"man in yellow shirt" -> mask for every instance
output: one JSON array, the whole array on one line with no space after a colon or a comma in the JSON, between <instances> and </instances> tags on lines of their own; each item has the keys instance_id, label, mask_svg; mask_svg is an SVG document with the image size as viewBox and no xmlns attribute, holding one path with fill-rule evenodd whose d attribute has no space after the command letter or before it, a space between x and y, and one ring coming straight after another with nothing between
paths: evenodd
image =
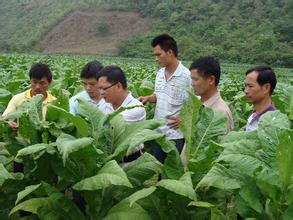
<instances>
[{"instance_id":1,"label":"man in yellow shirt","mask_svg":"<svg viewBox=\"0 0 293 220\"><path fill-rule=\"evenodd\" d=\"M25 101L31 98L36 95L41 94L43 97L43 106L42 110L43 114L43 119L45 116L47 103L49 103L56 99L55 97L51 95L48 91L49 86L52 81L52 74L47 64L37 63L33 65L32 66L29 72L29 75L31 87L30 89L24 92L17 94L10 100L6 109L3 113L3 117L4 116L16 110L17 106L21 104ZM10 126L14 128L18 127L17 123L12 121L9 121Z\"/></svg>"}]
</instances>

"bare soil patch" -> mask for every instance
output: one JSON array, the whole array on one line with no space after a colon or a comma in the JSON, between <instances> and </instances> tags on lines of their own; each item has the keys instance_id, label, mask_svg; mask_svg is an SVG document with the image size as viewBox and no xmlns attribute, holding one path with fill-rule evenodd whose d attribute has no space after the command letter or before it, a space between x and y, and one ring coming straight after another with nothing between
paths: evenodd
<instances>
[{"instance_id":1,"label":"bare soil patch","mask_svg":"<svg viewBox=\"0 0 293 220\"><path fill-rule=\"evenodd\" d=\"M138 13L134 12L109 11L105 12L98 11L96 12L81 11L79 10L72 13L54 27L44 37L41 41L34 46L34 49L40 51L47 53L85 54L113 55L117 55L117 44L122 41L129 39L135 34L145 31L150 28L152 21L150 18L141 18Z\"/></svg>"}]
</instances>

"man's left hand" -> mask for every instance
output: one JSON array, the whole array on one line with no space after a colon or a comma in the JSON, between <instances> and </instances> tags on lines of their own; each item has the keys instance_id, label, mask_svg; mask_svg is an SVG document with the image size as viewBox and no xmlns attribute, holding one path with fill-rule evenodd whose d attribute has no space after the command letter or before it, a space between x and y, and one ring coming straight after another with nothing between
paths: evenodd
<instances>
[{"instance_id":1,"label":"man's left hand","mask_svg":"<svg viewBox=\"0 0 293 220\"><path fill-rule=\"evenodd\" d=\"M179 128L180 120L179 116L178 115L176 116L172 116L168 117L167 124L170 128L175 129Z\"/></svg>"}]
</instances>

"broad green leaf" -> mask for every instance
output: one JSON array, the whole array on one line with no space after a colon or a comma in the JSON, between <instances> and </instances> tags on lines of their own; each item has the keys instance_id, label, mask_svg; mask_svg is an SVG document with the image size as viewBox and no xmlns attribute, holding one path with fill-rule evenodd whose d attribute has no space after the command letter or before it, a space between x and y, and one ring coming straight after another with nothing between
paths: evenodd
<instances>
[{"instance_id":1,"label":"broad green leaf","mask_svg":"<svg viewBox=\"0 0 293 220\"><path fill-rule=\"evenodd\" d=\"M219 164L215 164L212 168L203 178L198 184L196 187L196 189L204 187L214 187L225 190L236 189L240 188L244 184L241 180L237 178L237 176L234 172Z\"/></svg>"},{"instance_id":2,"label":"broad green leaf","mask_svg":"<svg viewBox=\"0 0 293 220\"><path fill-rule=\"evenodd\" d=\"M180 122L180 129L184 135L185 140L186 144L186 152L187 160L188 160L190 152L192 141L193 143L193 136L194 134L197 130L196 125L198 121L200 118L200 113L202 110L202 105L200 101L193 93L189 92L187 101L185 101L181 109L180 114L180 118L182 122L181 124Z\"/></svg>"},{"instance_id":3,"label":"broad green leaf","mask_svg":"<svg viewBox=\"0 0 293 220\"><path fill-rule=\"evenodd\" d=\"M47 109L46 120L50 121L54 121L58 122L61 120L66 121L67 124L71 123L76 127L78 135L81 137L87 137L89 134L89 130L86 122L80 116L76 116L71 114L65 110L57 106L49 104L47 107Z\"/></svg>"},{"instance_id":4,"label":"broad green leaf","mask_svg":"<svg viewBox=\"0 0 293 220\"><path fill-rule=\"evenodd\" d=\"M154 174L159 173L161 172L163 165L158 161L151 155L148 153L144 153L137 159L127 166L126 171L128 178L132 184L138 186L142 185L145 181L151 178Z\"/></svg>"},{"instance_id":5,"label":"broad green leaf","mask_svg":"<svg viewBox=\"0 0 293 220\"><path fill-rule=\"evenodd\" d=\"M36 145L32 145L24 148L18 151L17 156L16 154L16 159L19 158L30 155L43 152L51 145L48 144L34 144Z\"/></svg>"},{"instance_id":6,"label":"broad green leaf","mask_svg":"<svg viewBox=\"0 0 293 220\"><path fill-rule=\"evenodd\" d=\"M228 163L232 165L232 167L237 167L240 173L246 174L252 176L254 175L255 170L265 165L262 157L263 151L261 150L261 146L257 137L256 131L251 132L233 132L227 135L223 140L220 145L222 146L224 150L218 158L216 162L223 162Z\"/></svg>"},{"instance_id":7,"label":"broad green leaf","mask_svg":"<svg viewBox=\"0 0 293 220\"><path fill-rule=\"evenodd\" d=\"M90 136L94 138L95 142L94 141L95 146L104 152L105 156L105 158L109 155L113 153L114 149L113 148L114 137L113 136L113 132L108 119L108 116L104 114L94 105L83 99L79 98L77 98L78 103L77 108L77 114L84 118L88 125L89 129Z\"/></svg>"},{"instance_id":8,"label":"broad green leaf","mask_svg":"<svg viewBox=\"0 0 293 220\"><path fill-rule=\"evenodd\" d=\"M104 220L138 220L136 219L145 220L149 220L151 219L147 212L139 205L136 203L134 203L131 207L128 200L129 199L125 199L123 200L111 208L109 212L107 214L103 219Z\"/></svg>"},{"instance_id":9,"label":"broad green leaf","mask_svg":"<svg viewBox=\"0 0 293 220\"><path fill-rule=\"evenodd\" d=\"M77 139L74 137L70 135L66 134L62 134L62 135L58 137L56 141L57 145L57 147L62 156L64 167L66 163L70 154L74 152L78 151L84 148L90 147L94 139L86 137Z\"/></svg>"},{"instance_id":10,"label":"broad green leaf","mask_svg":"<svg viewBox=\"0 0 293 220\"><path fill-rule=\"evenodd\" d=\"M163 135L153 130L162 125L163 121L161 120L147 120L131 124L127 124L123 119L121 115L118 115L111 119L111 124L113 125L114 131L114 140L115 152L110 158L117 156L124 152L128 155L137 147L141 144L147 141L153 140L163 136Z\"/></svg>"},{"instance_id":11,"label":"broad green leaf","mask_svg":"<svg viewBox=\"0 0 293 220\"><path fill-rule=\"evenodd\" d=\"M184 173L184 167L183 165L177 149L175 146L174 142L173 142L169 140L165 137L161 137L163 138L159 138L156 140L159 145L160 145L162 150L167 154L167 156L164 162L163 173L163 175L167 177L167 178L174 179L178 180Z\"/></svg>"},{"instance_id":12,"label":"broad green leaf","mask_svg":"<svg viewBox=\"0 0 293 220\"><path fill-rule=\"evenodd\" d=\"M196 200L196 195L194 190L193 187L190 174L191 173L187 172L178 180L168 179L164 179L157 183L157 186L161 187L169 191L173 192L177 194L188 198L192 200Z\"/></svg>"},{"instance_id":13,"label":"broad green leaf","mask_svg":"<svg viewBox=\"0 0 293 220\"><path fill-rule=\"evenodd\" d=\"M287 116L284 114L278 111L271 111L266 113L260 118L259 125L259 129L257 130L259 138L262 144L262 146L266 148L266 151L271 151L273 154L275 151L275 149L278 144L278 132L282 129L286 129L290 128L290 122Z\"/></svg>"},{"instance_id":14,"label":"broad green leaf","mask_svg":"<svg viewBox=\"0 0 293 220\"><path fill-rule=\"evenodd\" d=\"M208 146L209 141L213 140L217 140L220 136L222 136L226 134L227 124L226 126L227 120L225 114L222 112L216 112L211 109L207 107L205 107L202 112L199 122L197 123L195 132L193 135L192 147L190 150L190 154L191 158L195 158L197 156L198 152L200 149Z\"/></svg>"},{"instance_id":15,"label":"broad green leaf","mask_svg":"<svg viewBox=\"0 0 293 220\"><path fill-rule=\"evenodd\" d=\"M16 212L17 211L21 210L29 212L36 214L38 213L38 209L45 206L48 206L51 202L50 198L33 198L31 199L30 199L21 203L16 206L11 210L10 215Z\"/></svg>"},{"instance_id":16,"label":"broad green leaf","mask_svg":"<svg viewBox=\"0 0 293 220\"><path fill-rule=\"evenodd\" d=\"M105 188L114 185L120 186L124 186L132 188L132 184L129 181L126 174L123 170L117 163L117 162L113 160L111 161L110 161L101 168L97 175L84 179L73 186L73 188L80 191L83 190L97 190Z\"/></svg>"},{"instance_id":17,"label":"broad green leaf","mask_svg":"<svg viewBox=\"0 0 293 220\"><path fill-rule=\"evenodd\" d=\"M137 201L150 195L156 190L156 187L148 187L150 188L145 188L141 190L137 191L128 197L126 198L128 199L130 203L130 207Z\"/></svg>"},{"instance_id":18,"label":"broad green leaf","mask_svg":"<svg viewBox=\"0 0 293 220\"><path fill-rule=\"evenodd\" d=\"M21 180L23 178L23 174L15 173L9 173L6 169L3 164L0 163L0 186L2 186L6 180L12 179L17 180Z\"/></svg>"},{"instance_id":19,"label":"broad green leaf","mask_svg":"<svg viewBox=\"0 0 293 220\"><path fill-rule=\"evenodd\" d=\"M247 186L242 187L240 191L239 190L239 194L249 207L253 209L259 213L262 213L263 211L263 207L261 203L260 198L261 197L259 193L255 187L251 187L250 185L245 185Z\"/></svg>"},{"instance_id":20,"label":"broad green leaf","mask_svg":"<svg viewBox=\"0 0 293 220\"><path fill-rule=\"evenodd\" d=\"M70 94L67 90L63 89L60 89L57 98L54 102L55 105L63 109L68 112L69 110L69 98Z\"/></svg>"},{"instance_id":21,"label":"broad green leaf","mask_svg":"<svg viewBox=\"0 0 293 220\"><path fill-rule=\"evenodd\" d=\"M279 144L277 147L277 156L276 156L279 167L280 177L283 186L283 190L286 191L289 186L293 184L293 168L292 170L293 164L293 130L287 130L284 129L280 132L279 137Z\"/></svg>"},{"instance_id":22,"label":"broad green leaf","mask_svg":"<svg viewBox=\"0 0 293 220\"><path fill-rule=\"evenodd\" d=\"M0 88L0 103L8 104L8 103L12 96L11 92L8 91L8 90Z\"/></svg>"},{"instance_id":23,"label":"broad green leaf","mask_svg":"<svg viewBox=\"0 0 293 220\"><path fill-rule=\"evenodd\" d=\"M28 195L35 191L37 189L41 187L42 186L41 182L40 184L27 186L24 190L18 193L16 202L14 203L17 204L18 204L20 200L21 200L27 196Z\"/></svg>"}]
</instances>

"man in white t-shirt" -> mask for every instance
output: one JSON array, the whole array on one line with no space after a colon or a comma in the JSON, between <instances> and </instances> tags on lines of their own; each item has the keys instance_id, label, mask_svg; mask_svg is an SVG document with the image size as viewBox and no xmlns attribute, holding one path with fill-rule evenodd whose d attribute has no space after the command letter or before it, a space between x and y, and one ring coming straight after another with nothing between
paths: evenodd
<instances>
[{"instance_id":1,"label":"man in white t-shirt","mask_svg":"<svg viewBox=\"0 0 293 220\"><path fill-rule=\"evenodd\" d=\"M84 91L82 91L70 98L69 103L70 110L69 108L70 113L75 115L77 112L77 103L76 99L78 98L82 98L95 105L104 113L107 114L113 112L113 110L111 104L105 102L103 98L100 94L98 88L98 81L99 73L100 71L103 67L101 63L95 60L86 64L81 71L80 76L84 89Z\"/></svg>"},{"instance_id":2,"label":"man in white t-shirt","mask_svg":"<svg viewBox=\"0 0 293 220\"><path fill-rule=\"evenodd\" d=\"M121 107L129 107L139 105L143 107L136 107L132 109L126 110L120 113L125 121L128 123L133 123L145 120L146 118L146 112L141 102L133 97L131 93L127 89L127 82L126 77L122 69L117 66L107 66L100 71L98 82L99 86L99 91L101 95L105 100L106 102L112 104L113 110L117 110ZM124 157L123 162L130 162L134 160L140 156L143 145L136 148L136 151L127 157Z\"/></svg>"}]
</instances>

